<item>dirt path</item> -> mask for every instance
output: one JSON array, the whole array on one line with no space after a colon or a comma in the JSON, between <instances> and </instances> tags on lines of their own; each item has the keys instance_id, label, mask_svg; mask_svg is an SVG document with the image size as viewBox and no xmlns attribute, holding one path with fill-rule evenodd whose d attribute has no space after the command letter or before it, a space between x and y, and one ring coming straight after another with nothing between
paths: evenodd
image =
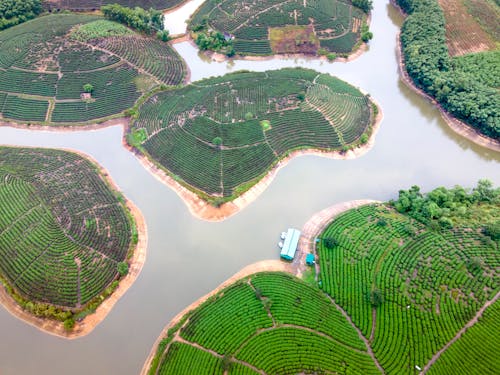
<instances>
[{"instance_id":1,"label":"dirt path","mask_svg":"<svg viewBox=\"0 0 500 375\"><path fill-rule=\"evenodd\" d=\"M261 261L250 265L244 268L222 283L216 288L187 307L177 314L167 325L163 330L156 341L145 363L141 372L141 375L147 375L149 369L152 361L156 353L156 350L161 340L167 335L167 331L178 323L184 315L195 309L211 297L223 289L237 281L255 273L262 272L286 272L296 275L296 271L291 264L278 260L268 260L266 261Z\"/></svg>"},{"instance_id":2,"label":"dirt path","mask_svg":"<svg viewBox=\"0 0 500 375\"><path fill-rule=\"evenodd\" d=\"M17 303L6 291L4 287L0 287L0 302L6 309L10 313L17 318L46 333L63 338L70 339L75 339L87 335L94 330L96 326L102 322L114 306L136 280L145 262L147 247L147 231L146 224L141 212L130 200L126 200L126 205L134 218L137 227L138 235L138 241L132 257L130 260L129 273L120 281L119 285L113 294L101 303L94 313L87 316L80 322L76 322L74 329L70 333L65 330L62 322L46 319L39 318L21 308ZM121 191L104 168L99 165L96 160L80 151L68 149L62 149L64 150L76 153L87 159L99 168L101 175L112 189L116 191Z\"/></svg>"},{"instance_id":3,"label":"dirt path","mask_svg":"<svg viewBox=\"0 0 500 375\"><path fill-rule=\"evenodd\" d=\"M454 117L450 114L433 98L425 92L416 86L406 70L400 36L400 31L397 36L397 54L400 77L401 79L411 90L424 97L437 107L446 123L453 131L472 142L478 145L500 153L500 141L488 137L480 133L470 126ZM405 18L407 16L395 2L394 0L390 0L391 4L397 8Z\"/></svg>"},{"instance_id":4,"label":"dirt path","mask_svg":"<svg viewBox=\"0 0 500 375\"><path fill-rule=\"evenodd\" d=\"M500 292L498 292L492 300L488 301L480 308L476 314L463 328L459 330L455 336L438 351L424 367L421 374L425 374L429 369L440 357L445 351L465 333L467 329L471 327L478 322L478 320L483 314L486 309L494 303L500 298Z\"/></svg>"}]
</instances>

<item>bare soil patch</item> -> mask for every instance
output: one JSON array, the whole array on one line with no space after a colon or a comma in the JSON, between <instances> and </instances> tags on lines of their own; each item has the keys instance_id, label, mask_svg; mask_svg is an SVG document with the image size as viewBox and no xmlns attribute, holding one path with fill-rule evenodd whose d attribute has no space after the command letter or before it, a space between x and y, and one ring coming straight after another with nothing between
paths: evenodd
<instances>
[{"instance_id":1,"label":"bare soil patch","mask_svg":"<svg viewBox=\"0 0 500 375\"><path fill-rule=\"evenodd\" d=\"M493 38L483 30L478 22L469 12L462 0L438 0L439 4L444 12L446 23L446 31L447 43L449 50L451 56L458 56L466 54L496 49L496 44ZM475 2L484 2L484 0Z\"/></svg>"},{"instance_id":2,"label":"bare soil patch","mask_svg":"<svg viewBox=\"0 0 500 375\"><path fill-rule=\"evenodd\" d=\"M294 54L299 53L309 55L315 55L320 47L320 43L312 25L304 26L294 26L275 27L269 29L270 42L273 53L278 54Z\"/></svg>"}]
</instances>

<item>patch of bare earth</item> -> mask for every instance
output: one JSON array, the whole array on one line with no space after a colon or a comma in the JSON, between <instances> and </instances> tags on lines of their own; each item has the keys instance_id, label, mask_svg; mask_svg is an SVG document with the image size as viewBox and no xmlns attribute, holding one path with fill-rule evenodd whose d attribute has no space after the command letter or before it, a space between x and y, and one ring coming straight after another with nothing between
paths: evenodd
<instances>
[{"instance_id":1,"label":"patch of bare earth","mask_svg":"<svg viewBox=\"0 0 500 375\"><path fill-rule=\"evenodd\" d=\"M319 48L319 40L316 35L312 25L306 26L287 26L270 28L269 32L271 48L275 54L295 54L299 53L309 55L315 55Z\"/></svg>"},{"instance_id":2,"label":"patch of bare earth","mask_svg":"<svg viewBox=\"0 0 500 375\"><path fill-rule=\"evenodd\" d=\"M458 56L470 53L475 53L489 50L493 50L497 47L493 38L481 28L480 24L476 20L468 11L462 0L438 0L439 4L444 12L446 23L446 35L449 52L451 56Z\"/></svg>"}]
</instances>

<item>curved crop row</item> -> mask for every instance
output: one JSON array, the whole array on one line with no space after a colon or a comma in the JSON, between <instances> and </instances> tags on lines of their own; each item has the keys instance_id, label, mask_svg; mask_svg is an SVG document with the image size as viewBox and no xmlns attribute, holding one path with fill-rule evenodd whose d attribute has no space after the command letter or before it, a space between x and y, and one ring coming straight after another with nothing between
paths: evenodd
<instances>
[{"instance_id":1,"label":"curved crop row","mask_svg":"<svg viewBox=\"0 0 500 375\"><path fill-rule=\"evenodd\" d=\"M45 303L68 309L79 309L105 290L118 276L117 264L125 261L133 242L131 221L122 204L110 189L92 163L73 153L54 150L9 148L3 146L0 150L0 240L0 275L15 292L30 302L24 306L29 310L34 308L34 303Z\"/></svg>"},{"instance_id":2,"label":"curved crop row","mask_svg":"<svg viewBox=\"0 0 500 375\"><path fill-rule=\"evenodd\" d=\"M450 228L448 220L441 220L443 229L428 226L385 205L371 205L348 211L334 220L320 236L322 240L318 246L322 288L344 308L366 337L372 337L372 349L385 371L390 374L412 373L416 367L423 368L433 355L451 339L499 289L500 276L498 270L500 263L497 244L487 237L476 224L463 225L459 217L455 218L457 224ZM486 217L493 222L498 219L498 204L494 204ZM474 210L489 210L488 206L479 206L475 203L465 210L472 219Z\"/></svg>"},{"instance_id":3,"label":"curved crop row","mask_svg":"<svg viewBox=\"0 0 500 375\"><path fill-rule=\"evenodd\" d=\"M248 279L239 281L221 291L184 317L179 325L170 330L155 358L156 365L150 371L150 375L157 370L162 374L180 373L215 374L253 374L262 371L268 374L279 374L344 372L373 374L378 372L363 343L355 330L320 290L288 274L268 272L251 275Z\"/></svg>"}]
</instances>

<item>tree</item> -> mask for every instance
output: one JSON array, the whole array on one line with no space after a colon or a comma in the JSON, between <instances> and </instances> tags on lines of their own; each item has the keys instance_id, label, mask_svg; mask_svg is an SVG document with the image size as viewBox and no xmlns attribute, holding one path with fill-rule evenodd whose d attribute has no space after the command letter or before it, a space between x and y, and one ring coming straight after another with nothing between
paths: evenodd
<instances>
[{"instance_id":1,"label":"tree","mask_svg":"<svg viewBox=\"0 0 500 375\"><path fill-rule=\"evenodd\" d=\"M221 146L223 141L221 137L216 137L212 140L212 144L213 144L217 146Z\"/></svg>"},{"instance_id":2,"label":"tree","mask_svg":"<svg viewBox=\"0 0 500 375\"><path fill-rule=\"evenodd\" d=\"M379 307L383 302L383 297L382 293L379 288L374 288L370 293L370 302L373 307Z\"/></svg>"},{"instance_id":3,"label":"tree","mask_svg":"<svg viewBox=\"0 0 500 375\"><path fill-rule=\"evenodd\" d=\"M123 276L127 275L129 271L129 267L127 263L125 262L119 262L117 265L117 270L120 275L120 276L124 277Z\"/></svg>"},{"instance_id":4,"label":"tree","mask_svg":"<svg viewBox=\"0 0 500 375\"><path fill-rule=\"evenodd\" d=\"M85 93L92 93L94 90L94 88L92 84L88 83L87 83L83 85L83 89Z\"/></svg>"},{"instance_id":5,"label":"tree","mask_svg":"<svg viewBox=\"0 0 500 375\"><path fill-rule=\"evenodd\" d=\"M160 30L162 31L157 31L157 38L162 41L164 42L168 42L170 39L169 35L169 31L167 30Z\"/></svg>"},{"instance_id":6,"label":"tree","mask_svg":"<svg viewBox=\"0 0 500 375\"><path fill-rule=\"evenodd\" d=\"M338 245L338 241L332 237L328 237L323 239L323 243L327 249L332 249L336 246Z\"/></svg>"},{"instance_id":7,"label":"tree","mask_svg":"<svg viewBox=\"0 0 500 375\"><path fill-rule=\"evenodd\" d=\"M373 8L372 0L353 0L352 3L355 6L361 9L366 13L370 12Z\"/></svg>"},{"instance_id":8,"label":"tree","mask_svg":"<svg viewBox=\"0 0 500 375\"><path fill-rule=\"evenodd\" d=\"M63 324L64 324L64 328L68 331L70 331L74 328L75 324L75 322L73 318L71 317L65 320Z\"/></svg>"},{"instance_id":9,"label":"tree","mask_svg":"<svg viewBox=\"0 0 500 375\"><path fill-rule=\"evenodd\" d=\"M42 12L41 0L2 0L0 3L0 30L8 28L34 18Z\"/></svg>"}]
</instances>

